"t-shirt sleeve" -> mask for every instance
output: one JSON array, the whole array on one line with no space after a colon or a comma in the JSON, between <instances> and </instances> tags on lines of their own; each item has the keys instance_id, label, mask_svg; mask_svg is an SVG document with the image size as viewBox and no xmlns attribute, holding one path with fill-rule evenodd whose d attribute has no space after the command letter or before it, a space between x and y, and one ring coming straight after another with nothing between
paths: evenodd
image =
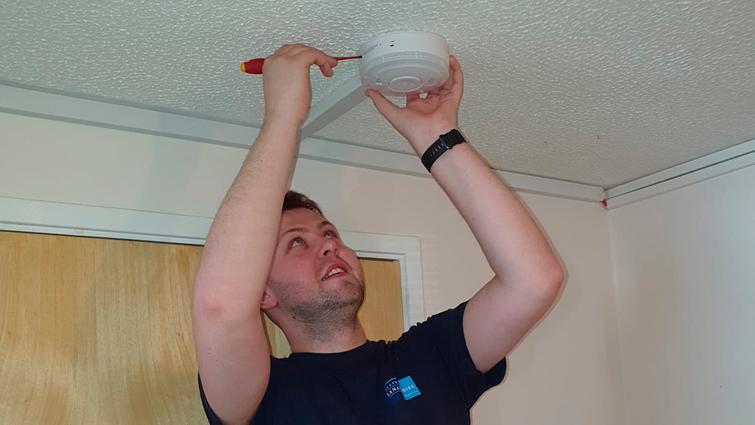
<instances>
[{"instance_id":1,"label":"t-shirt sleeve","mask_svg":"<svg viewBox=\"0 0 755 425\"><path fill-rule=\"evenodd\" d=\"M271 423L272 421L269 407L274 404L275 388L279 387L275 384L276 378L280 375L277 371L277 359L271 356L271 369L267 388L265 394L249 424L252 425L259 423ZM207 418L210 425L222 425L222 423L207 401L203 388L201 377L198 372L197 377L201 400Z\"/></svg>"},{"instance_id":2,"label":"t-shirt sleeve","mask_svg":"<svg viewBox=\"0 0 755 425\"><path fill-rule=\"evenodd\" d=\"M399 339L399 343L416 343L424 340L434 348L441 359L443 366L460 393L465 399L468 408L472 407L482 394L489 389L501 383L505 375L507 366L506 358L504 358L486 373L478 371L469 353L463 330L463 320L464 312L467 301L454 308L430 317L426 321L414 326Z\"/></svg>"},{"instance_id":3,"label":"t-shirt sleeve","mask_svg":"<svg viewBox=\"0 0 755 425\"><path fill-rule=\"evenodd\" d=\"M222 423L210 406L206 398L203 388L200 375L197 374L199 390L202 403L204 410L210 425L222 425Z\"/></svg>"}]
</instances>

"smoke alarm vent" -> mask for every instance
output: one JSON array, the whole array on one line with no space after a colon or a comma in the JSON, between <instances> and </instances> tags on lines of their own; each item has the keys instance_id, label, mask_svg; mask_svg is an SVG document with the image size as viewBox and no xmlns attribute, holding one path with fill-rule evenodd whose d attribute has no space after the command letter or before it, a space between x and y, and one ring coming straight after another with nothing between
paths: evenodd
<instances>
[{"instance_id":1,"label":"smoke alarm vent","mask_svg":"<svg viewBox=\"0 0 755 425\"><path fill-rule=\"evenodd\" d=\"M361 56L360 63L361 78L363 85L376 90L387 96L401 96L411 93L421 93L430 91L442 85L449 78L449 61L450 49L444 37L429 33L410 31L405 31L380 35L362 44L359 51Z\"/></svg>"}]
</instances>

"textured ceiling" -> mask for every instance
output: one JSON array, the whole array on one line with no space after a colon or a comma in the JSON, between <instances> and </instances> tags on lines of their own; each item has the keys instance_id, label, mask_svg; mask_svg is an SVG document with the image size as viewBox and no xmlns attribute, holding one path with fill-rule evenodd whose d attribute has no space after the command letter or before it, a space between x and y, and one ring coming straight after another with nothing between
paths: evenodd
<instances>
[{"instance_id":1,"label":"textured ceiling","mask_svg":"<svg viewBox=\"0 0 755 425\"><path fill-rule=\"evenodd\" d=\"M259 125L263 115L262 77L241 74L239 64L248 59L267 56L283 44L304 43L336 56L356 54L359 44L377 34L402 30L428 31L446 37L465 74L465 92L460 112L460 127L488 162L498 169L610 187L755 138L755 0L670 1L580 1L526 0L445 1L413 0L392 1L220 0L144 1L104 0L76 1L0 0L0 80L164 109ZM414 152L367 100L317 133L315 137L406 153ZM343 61L329 80L312 68L313 101L319 100L358 71L357 61Z\"/></svg>"}]
</instances>

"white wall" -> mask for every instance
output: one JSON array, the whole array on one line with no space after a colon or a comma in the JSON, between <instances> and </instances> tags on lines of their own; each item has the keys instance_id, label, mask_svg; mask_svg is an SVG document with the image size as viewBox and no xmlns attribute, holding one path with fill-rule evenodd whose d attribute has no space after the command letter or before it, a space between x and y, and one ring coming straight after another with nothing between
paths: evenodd
<instances>
[{"instance_id":1,"label":"white wall","mask_svg":"<svg viewBox=\"0 0 755 425\"><path fill-rule=\"evenodd\" d=\"M605 210L598 204L570 201L549 197L523 194L523 198L546 231L567 269L568 279L556 306L515 351L511 357L510 374L502 386L493 390L474 407L475 425L486 424L586 424L618 425L625 424L625 417L621 375L617 368L620 363L614 293L612 287L612 274L610 253L607 244L608 217ZM454 285L452 280L441 285Z\"/></svg>"},{"instance_id":2,"label":"white wall","mask_svg":"<svg viewBox=\"0 0 755 425\"><path fill-rule=\"evenodd\" d=\"M531 424L587 425L624 424L623 391L619 361L619 347L608 238L608 213L598 204L531 195L522 196L543 226L565 264L568 278L559 303L511 357L509 374L503 385L485 394L473 411L475 425L510 423ZM245 157L246 150L55 121L0 113L0 196L144 210L149 211L212 217ZM420 236L421 242L426 316L453 307L472 296L493 274L469 228L434 180L299 159L292 187L309 195L320 204L327 216L342 230L373 233Z\"/></svg>"},{"instance_id":3,"label":"white wall","mask_svg":"<svg viewBox=\"0 0 755 425\"><path fill-rule=\"evenodd\" d=\"M695 425L712 424L728 425L753 424L755 420L755 305L755 166L744 169L617 209L610 212L611 246L614 262L628 425L675 424Z\"/></svg>"}]
</instances>

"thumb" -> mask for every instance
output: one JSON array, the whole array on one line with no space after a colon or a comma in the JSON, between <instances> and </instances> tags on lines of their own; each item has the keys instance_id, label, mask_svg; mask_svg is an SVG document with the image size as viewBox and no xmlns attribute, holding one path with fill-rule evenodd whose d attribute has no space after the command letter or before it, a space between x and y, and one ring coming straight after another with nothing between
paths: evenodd
<instances>
[{"instance_id":1,"label":"thumb","mask_svg":"<svg viewBox=\"0 0 755 425\"><path fill-rule=\"evenodd\" d=\"M390 101L384 97L381 93L375 90L371 89L367 89L364 94L371 99L378 110L389 122L393 123L393 120L398 117L401 108L400 108L395 105Z\"/></svg>"}]
</instances>

